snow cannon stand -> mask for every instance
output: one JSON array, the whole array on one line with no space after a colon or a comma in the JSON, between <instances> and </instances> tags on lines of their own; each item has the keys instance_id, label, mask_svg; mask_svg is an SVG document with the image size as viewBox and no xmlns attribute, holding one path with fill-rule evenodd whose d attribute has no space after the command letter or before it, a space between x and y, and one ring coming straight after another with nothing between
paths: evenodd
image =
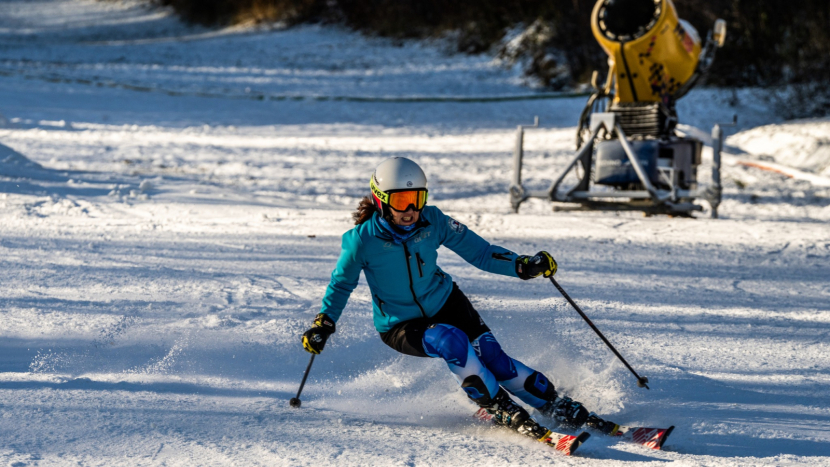
<instances>
[{"instance_id":1,"label":"snow cannon stand","mask_svg":"<svg viewBox=\"0 0 830 467\"><path fill-rule=\"evenodd\" d=\"M594 35L609 57L609 69L605 84L600 86L596 70L591 80L594 90L579 118L577 132L577 154L545 191L527 191L522 183L523 145L525 129L538 127L538 117L533 127L518 126L514 152L512 182L509 189L512 208L517 213L522 202L530 198L548 199L554 203L554 210L627 210L642 211L647 215L658 214L691 217L693 212L704 210L697 200L707 200L714 218L721 200L720 161L723 133L717 125L713 131L713 158L711 182L707 188L699 187L698 176L703 143L695 138L676 134L675 129L678 122L675 105L710 69L716 51L725 41L725 21L717 20L703 47L693 26L678 18L671 0L598 0L593 11L591 24Z\"/></svg>"}]
</instances>

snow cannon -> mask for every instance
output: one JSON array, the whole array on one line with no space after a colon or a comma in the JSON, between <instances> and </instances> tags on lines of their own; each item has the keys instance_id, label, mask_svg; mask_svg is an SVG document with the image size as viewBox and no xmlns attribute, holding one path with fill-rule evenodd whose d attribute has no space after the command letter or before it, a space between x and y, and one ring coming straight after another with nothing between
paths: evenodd
<instances>
[{"instance_id":1,"label":"snow cannon","mask_svg":"<svg viewBox=\"0 0 830 467\"><path fill-rule=\"evenodd\" d=\"M591 15L591 28L596 39L608 56L608 70L603 84L599 84L599 72L594 72L591 81L594 90L578 120L576 140L577 153L568 166L545 191L527 191L522 184L523 143L525 126L519 126L513 160L513 177L509 195L515 213L527 198L550 199L554 204L554 210L642 210L646 215L663 214L691 217L693 212L704 210L696 201L702 198L710 204L712 217L716 217L721 197L720 174L720 152L722 132L717 124L713 133L713 165L711 183L704 189L697 181L703 143L698 139L676 133L678 118L674 104L709 72L717 49L723 45L726 35L726 22L720 19L716 20L703 45L694 26L679 18L671 0L598 0Z\"/></svg>"},{"instance_id":2,"label":"snow cannon","mask_svg":"<svg viewBox=\"0 0 830 467\"><path fill-rule=\"evenodd\" d=\"M678 18L676 11L670 0L606 0L597 2L592 12L591 25L593 35L609 58L609 75L614 75L614 105L663 102L667 104L678 98L688 90L686 86L695 75L702 48L698 32L687 22Z\"/></svg>"}]
</instances>

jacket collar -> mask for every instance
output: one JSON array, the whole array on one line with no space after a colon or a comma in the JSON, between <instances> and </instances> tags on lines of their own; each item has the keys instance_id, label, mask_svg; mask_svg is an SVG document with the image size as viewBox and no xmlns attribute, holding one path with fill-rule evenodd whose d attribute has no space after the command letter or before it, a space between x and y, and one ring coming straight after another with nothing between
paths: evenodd
<instances>
[{"instance_id":1,"label":"jacket collar","mask_svg":"<svg viewBox=\"0 0 830 467\"><path fill-rule=\"evenodd\" d=\"M380 213L375 212L371 220L374 231L374 236L386 241L393 241L392 235L380 224ZM411 233L410 238L414 237L416 233L420 232L422 229L432 225L421 215L416 223L416 227Z\"/></svg>"}]
</instances>

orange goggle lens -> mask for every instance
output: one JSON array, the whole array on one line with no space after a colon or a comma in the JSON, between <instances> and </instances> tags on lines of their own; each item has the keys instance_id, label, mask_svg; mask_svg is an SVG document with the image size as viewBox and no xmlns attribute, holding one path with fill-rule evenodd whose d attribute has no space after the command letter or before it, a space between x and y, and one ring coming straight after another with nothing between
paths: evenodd
<instances>
[{"instance_id":1,"label":"orange goggle lens","mask_svg":"<svg viewBox=\"0 0 830 467\"><path fill-rule=\"evenodd\" d=\"M427 199L427 192L419 190L420 191L406 191L391 193L389 195L389 200L388 205L397 211L405 211L412 204L416 210L420 211L425 206Z\"/></svg>"}]
</instances>

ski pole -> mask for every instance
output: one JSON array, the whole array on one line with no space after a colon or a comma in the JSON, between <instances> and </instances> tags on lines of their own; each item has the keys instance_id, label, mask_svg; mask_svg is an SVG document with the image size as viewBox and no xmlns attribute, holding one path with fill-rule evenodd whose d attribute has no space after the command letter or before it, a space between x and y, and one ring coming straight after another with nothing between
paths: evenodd
<instances>
[{"instance_id":1,"label":"ski pole","mask_svg":"<svg viewBox=\"0 0 830 467\"><path fill-rule=\"evenodd\" d=\"M639 376L637 373L628 363L608 340L599 330L579 307L556 281L553 276L550 276L550 280L553 284L563 296L574 308L602 340L637 379L637 383L638 387L644 387L648 390L650 390L647 384L648 382L648 378Z\"/></svg>"},{"instance_id":2,"label":"ski pole","mask_svg":"<svg viewBox=\"0 0 830 467\"><path fill-rule=\"evenodd\" d=\"M309 362L307 367L305 371L300 385L297 393L296 397L290 399L289 403L291 407L298 408L301 406L301 401L299 398L305 384L316 354L312 354Z\"/></svg>"}]
</instances>

